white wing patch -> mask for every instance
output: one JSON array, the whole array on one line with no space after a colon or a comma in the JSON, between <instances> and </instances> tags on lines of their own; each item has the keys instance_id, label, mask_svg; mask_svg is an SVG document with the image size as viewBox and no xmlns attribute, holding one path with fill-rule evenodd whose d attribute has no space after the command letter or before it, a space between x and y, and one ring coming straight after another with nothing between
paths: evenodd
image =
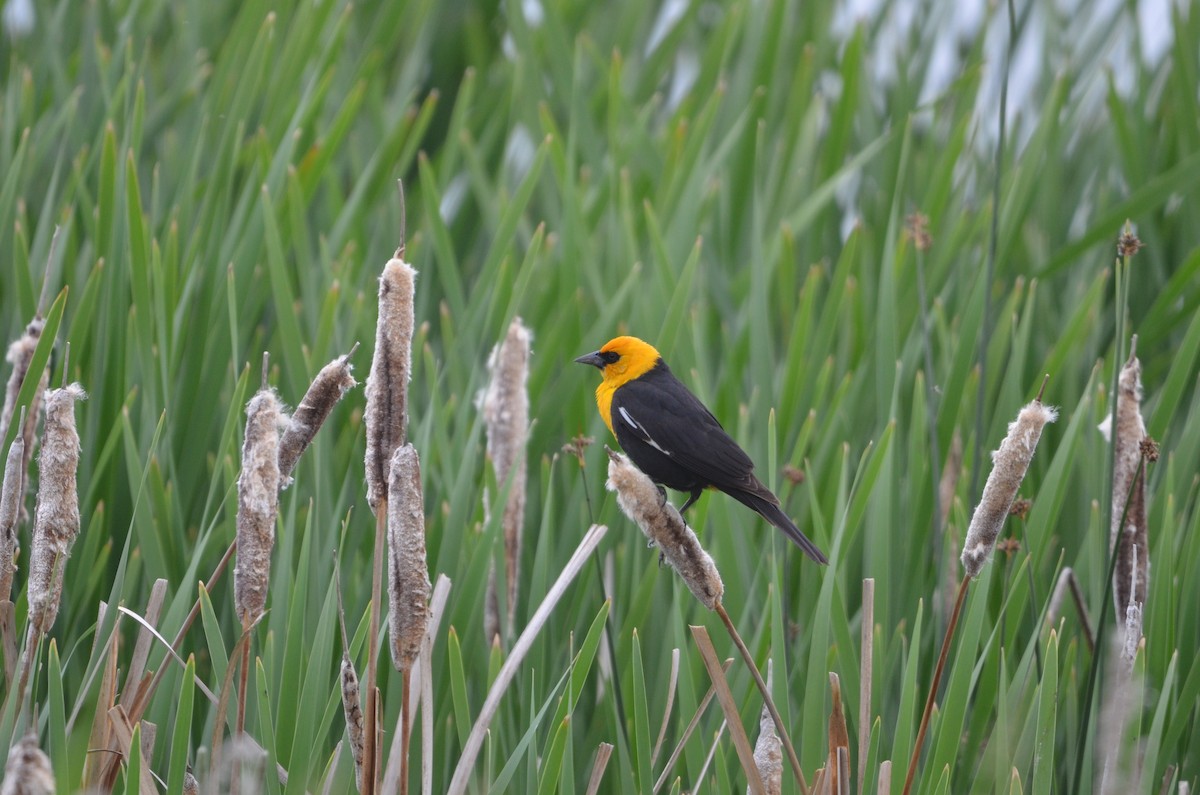
<instances>
[{"instance_id":1,"label":"white wing patch","mask_svg":"<svg viewBox=\"0 0 1200 795\"><path fill-rule=\"evenodd\" d=\"M618 412L629 426L633 429L639 431L639 434L648 444L666 455L671 456L670 452L662 447L650 437L648 433L636 423L623 406L618 408Z\"/></svg>"}]
</instances>

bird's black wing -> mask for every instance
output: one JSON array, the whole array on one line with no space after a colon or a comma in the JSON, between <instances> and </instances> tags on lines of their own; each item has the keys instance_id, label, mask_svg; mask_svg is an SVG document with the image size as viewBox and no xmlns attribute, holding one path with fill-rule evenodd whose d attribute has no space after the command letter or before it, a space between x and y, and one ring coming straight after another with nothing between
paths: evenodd
<instances>
[{"instance_id":1,"label":"bird's black wing","mask_svg":"<svg viewBox=\"0 0 1200 795\"><path fill-rule=\"evenodd\" d=\"M752 489L758 485L753 475L753 462L734 440L726 433L717 418L664 366L626 383L615 391L611 409L614 428L619 441L624 436L635 438L667 456L681 468L691 473L704 484L723 489Z\"/></svg>"}]
</instances>

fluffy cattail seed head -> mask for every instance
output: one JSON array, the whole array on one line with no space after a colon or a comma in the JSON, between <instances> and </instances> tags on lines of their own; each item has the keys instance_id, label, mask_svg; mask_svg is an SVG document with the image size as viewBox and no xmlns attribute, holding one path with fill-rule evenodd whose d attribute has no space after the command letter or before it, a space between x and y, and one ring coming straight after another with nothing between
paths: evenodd
<instances>
[{"instance_id":1,"label":"fluffy cattail seed head","mask_svg":"<svg viewBox=\"0 0 1200 795\"><path fill-rule=\"evenodd\" d=\"M15 559L17 548L17 522L24 491L24 472L22 468L24 457L24 440L19 434L14 440L8 452L4 468L3 485L0 489L0 601L10 600L12 583L15 571Z\"/></svg>"},{"instance_id":2,"label":"fluffy cattail seed head","mask_svg":"<svg viewBox=\"0 0 1200 795\"><path fill-rule=\"evenodd\" d=\"M299 458L308 447L334 407L347 392L356 385L349 359L353 349L348 354L338 357L321 369L288 421L279 444L280 488L286 488L292 481L291 474Z\"/></svg>"},{"instance_id":3,"label":"fluffy cattail seed head","mask_svg":"<svg viewBox=\"0 0 1200 795\"><path fill-rule=\"evenodd\" d=\"M1140 408L1142 396L1141 365L1135 354L1137 339L1134 335L1131 345L1131 354L1119 373L1116 401L1116 432L1112 432L1112 414L1100 426L1101 433L1115 445L1110 528L1110 545L1115 544L1117 559L1114 574L1114 597L1118 615L1122 615L1131 603L1145 604L1149 572L1148 540L1145 498L1145 471L1143 462L1143 442L1148 438Z\"/></svg>"},{"instance_id":4,"label":"fluffy cattail seed head","mask_svg":"<svg viewBox=\"0 0 1200 795\"><path fill-rule=\"evenodd\" d=\"M419 456L411 443L396 450L391 462L388 496L388 533L389 625L393 665L400 671L410 670L419 653L427 627L431 586L427 569L424 518Z\"/></svg>"},{"instance_id":5,"label":"fluffy cattail seed head","mask_svg":"<svg viewBox=\"0 0 1200 795\"><path fill-rule=\"evenodd\" d=\"M400 251L386 264L380 279L376 339L370 373L366 383L366 446L365 465L369 504L374 511L387 492L390 462L395 450L405 442L407 421L407 389L411 374L411 348L414 329L414 300L416 271L400 258Z\"/></svg>"},{"instance_id":6,"label":"fluffy cattail seed head","mask_svg":"<svg viewBox=\"0 0 1200 795\"><path fill-rule=\"evenodd\" d=\"M44 319L40 315L34 317L21 336L10 345L5 358L13 367L6 388L3 410L0 414L0 437L5 439L14 414L19 392L30 367L35 350L45 325ZM36 412L30 411L27 420L36 418ZM43 389L38 389L35 395L39 400Z\"/></svg>"},{"instance_id":7,"label":"fluffy cattail seed head","mask_svg":"<svg viewBox=\"0 0 1200 795\"><path fill-rule=\"evenodd\" d=\"M6 439L12 421L20 391L29 371L36 348L44 330L45 320L37 314L26 328L22 336L11 344L5 358L14 366L7 384L3 409L0 413L0 439ZM43 398L49 384L49 369L44 367L38 377L38 384L31 399L18 436L23 440L24 450L21 467L23 478L28 471L34 448L36 426L41 415ZM23 522L27 517L22 499L20 507L20 517Z\"/></svg>"},{"instance_id":8,"label":"fluffy cattail seed head","mask_svg":"<svg viewBox=\"0 0 1200 795\"><path fill-rule=\"evenodd\" d=\"M1009 425L1007 434L1000 446L993 454L993 468L987 480L979 503L976 507L971 520L961 558L968 576L976 577L989 558L1027 470L1045 425L1057 418L1056 410L1035 400L1021 409L1016 420Z\"/></svg>"},{"instance_id":9,"label":"fluffy cattail seed head","mask_svg":"<svg viewBox=\"0 0 1200 795\"><path fill-rule=\"evenodd\" d=\"M765 703L760 713L760 730L754 751L754 759L756 768L764 789L768 795L779 795L782 791L783 756L781 740L778 735L773 719ZM768 669L766 679L768 689L770 689L773 677L772 661L768 659ZM751 788L747 786L747 794L751 793Z\"/></svg>"},{"instance_id":10,"label":"fluffy cattail seed head","mask_svg":"<svg viewBox=\"0 0 1200 795\"><path fill-rule=\"evenodd\" d=\"M254 624L265 610L270 572L270 563L278 505L279 473L279 432L287 420L274 390L263 388L247 404L247 422L242 453L242 470L238 482L237 538L237 563L235 569L235 608L244 628Z\"/></svg>"},{"instance_id":11,"label":"fluffy cattail seed head","mask_svg":"<svg viewBox=\"0 0 1200 795\"><path fill-rule=\"evenodd\" d=\"M46 421L39 459L39 484L35 514L28 586L30 625L43 634L49 631L55 621L61 596L63 571L72 546L79 533L80 521L76 480L80 448L74 413L74 401L86 399L86 394L80 385L74 383L60 389L50 390L46 395Z\"/></svg>"},{"instance_id":12,"label":"fluffy cattail seed head","mask_svg":"<svg viewBox=\"0 0 1200 795\"><path fill-rule=\"evenodd\" d=\"M650 542L659 548L661 556L683 579L695 597L708 609L715 609L723 594L723 583L712 559L702 548L694 532L687 526L679 513L665 498L648 476L635 466L627 457L606 448L610 460L606 487L617 494L618 504L623 512L640 527Z\"/></svg>"},{"instance_id":13,"label":"fluffy cattail seed head","mask_svg":"<svg viewBox=\"0 0 1200 795\"><path fill-rule=\"evenodd\" d=\"M3 784L0 788L0 795L53 795L56 791L56 784L51 764L47 755L39 748L36 734L30 733L13 745L9 752L5 770Z\"/></svg>"},{"instance_id":14,"label":"fluffy cattail seed head","mask_svg":"<svg viewBox=\"0 0 1200 795\"><path fill-rule=\"evenodd\" d=\"M502 519L505 550L507 588L507 615L510 626L513 620L519 588L519 566L522 528L524 520L527 475L525 449L529 428L529 404L527 385L532 334L517 317L512 321L504 339L492 352L488 364L492 379L479 401L487 431L487 450L494 467L498 483L510 485Z\"/></svg>"}]
</instances>

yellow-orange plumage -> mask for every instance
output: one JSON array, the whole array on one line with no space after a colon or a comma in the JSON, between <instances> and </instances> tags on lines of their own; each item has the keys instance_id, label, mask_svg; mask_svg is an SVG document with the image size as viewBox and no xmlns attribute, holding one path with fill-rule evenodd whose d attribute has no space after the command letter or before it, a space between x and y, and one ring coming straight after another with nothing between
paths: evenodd
<instances>
[{"instance_id":1,"label":"yellow-orange plumage","mask_svg":"<svg viewBox=\"0 0 1200 795\"><path fill-rule=\"evenodd\" d=\"M620 336L606 343L600 350L600 354L617 354L620 358L603 369L603 379L595 392L597 404L601 417L614 435L611 409L614 393L620 386L649 372L661 358L659 352L651 345L637 338L629 336Z\"/></svg>"}]
</instances>

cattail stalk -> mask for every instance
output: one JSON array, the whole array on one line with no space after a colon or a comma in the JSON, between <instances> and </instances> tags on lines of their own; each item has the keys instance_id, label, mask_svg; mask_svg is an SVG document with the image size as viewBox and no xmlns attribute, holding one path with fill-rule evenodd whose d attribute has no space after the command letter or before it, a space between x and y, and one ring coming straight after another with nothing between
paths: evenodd
<instances>
[{"instance_id":1,"label":"cattail stalk","mask_svg":"<svg viewBox=\"0 0 1200 795\"><path fill-rule=\"evenodd\" d=\"M242 471L238 481L237 540L237 561L234 571L236 612L244 628L248 628L260 618L265 610L269 584L271 555L274 543L280 478L279 459L279 433L286 420L278 398L273 390L264 386L247 404L247 422L242 454Z\"/></svg>"},{"instance_id":2,"label":"cattail stalk","mask_svg":"<svg viewBox=\"0 0 1200 795\"><path fill-rule=\"evenodd\" d=\"M361 791L362 785L364 738L364 720L361 703L359 680L348 650L344 652L341 668L341 687L343 706L351 752L355 767L355 776L356 788Z\"/></svg>"},{"instance_id":3,"label":"cattail stalk","mask_svg":"<svg viewBox=\"0 0 1200 795\"><path fill-rule=\"evenodd\" d=\"M767 795L780 795L782 788L783 759L782 744L769 711L764 705L760 713L759 734L754 750L754 762ZM768 659L766 680L769 688L773 678L772 661ZM747 790L748 795L752 791L748 785Z\"/></svg>"},{"instance_id":4,"label":"cattail stalk","mask_svg":"<svg viewBox=\"0 0 1200 795\"><path fill-rule=\"evenodd\" d=\"M6 360L12 364L13 368L6 386L4 405L0 413L0 440L6 439L13 417L22 386L29 373L35 351L44 329L45 320L39 312L29 323L21 337L12 343L7 351ZM23 439L23 453L21 468L23 477L28 471L34 448L34 438L37 424L42 412L43 398L49 384L49 368L43 368L38 377L38 384L30 400L28 411L24 414L21 429L16 438ZM23 507L23 493L19 511L23 521L27 517Z\"/></svg>"},{"instance_id":5,"label":"cattail stalk","mask_svg":"<svg viewBox=\"0 0 1200 795\"><path fill-rule=\"evenodd\" d=\"M291 474L299 458L309 446L335 406L348 391L357 385L349 360L357 348L357 342L347 354L336 358L320 370L301 401L288 420L279 442L280 489L288 488L292 481Z\"/></svg>"},{"instance_id":6,"label":"cattail stalk","mask_svg":"<svg viewBox=\"0 0 1200 795\"><path fill-rule=\"evenodd\" d=\"M972 517L961 556L965 571L948 623L910 758L903 789L904 795L908 795L915 780L916 768L932 713L933 706L970 581L981 572L984 564L990 559L998 537L1025 475L1045 425L1057 419L1057 410L1042 404L1041 397L1046 384L1043 380L1042 390L1034 400L1022 408L1017 417L1009 426L1007 434L993 455L993 467Z\"/></svg>"},{"instance_id":7,"label":"cattail stalk","mask_svg":"<svg viewBox=\"0 0 1200 795\"><path fill-rule=\"evenodd\" d=\"M376 527L372 566L372 594L366 679L365 742L363 762L363 793L374 795L378 778L377 738L382 730L377 712L376 682L379 650L376 640L379 633L385 536L387 529L387 495L390 463L395 452L405 441L407 422L407 389L411 374L411 348L414 329L414 300L416 271L403 259L405 246L402 220L401 244L384 268L380 278L376 340L370 373L366 385L366 407L364 415L366 435L365 475L368 501L375 515ZM402 218L404 204L401 186Z\"/></svg>"},{"instance_id":8,"label":"cattail stalk","mask_svg":"<svg viewBox=\"0 0 1200 795\"><path fill-rule=\"evenodd\" d=\"M723 594L723 583L712 559L701 546L694 532L686 524L674 506L667 502L649 477L639 469L624 455L606 448L610 461L606 486L608 490L616 492L618 504L624 514L637 524L650 542L659 549L661 559L666 561L682 578L695 597L708 609L713 610L719 605Z\"/></svg>"},{"instance_id":9,"label":"cattail stalk","mask_svg":"<svg viewBox=\"0 0 1200 795\"><path fill-rule=\"evenodd\" d=\"M773 719L801 790L807 795L808 788L786 728L754 659L722 604L723 583L712 559L700 544L694 532L686 524L679 513L662 495L651 479L622 454L605 448L610 460L606 488L617 493L618 505L625 514L639 526L651 544L659 549L661 561L666 561L683 579L689 589L701 604L718 614L747 665Z\"/></svg>"},{"instance_id":10,"label":"cattail stalk","mask_svg":"<svg viewBox=\"0 0 1200 795\"><path fill-rule=\"evenodd\" d=\"M59 389L49 391L46 396L46 421L39 462L39 484L33 532L28 589L30 628L44 635L54 625L61 597L65 564L80 528L80 520L76 479L80 448L74 412L74 401L86 399L86 394L80 385L73 383Z\"/></svg>"},{"instance_id":11,"label":"cattail stalk","mask_svg":"<svg viewBox=\"0 0 1200 795\"><path fill-rule=\"evenodd\" d=\"M411 444L406 444L397 450L391 461L388 495L388 563L389 629L392 660L402 679L401 750L400 793L406 793L408 788L408 759L411 724L410 694L412 669L422 647L429 618L430 583L427 571L423 499L421 488L419 455Z\"/></svg>"},{"instance_id":12,"label":"cattail stalk","mask_svg":"<svg viewBox=\"0 0 1200 795\"><path fill-rule=\"evenodd\" d=\"M1117 422L1113 434L1111 414L1099 428L1106 438L1114 444L1110 540L1110 548L1116 550L1117 560L1113 583L1115 608L1118 616L1123 616L1131 604L1144 605L1148 587L1149 565L1144 467L1140 466L1142 456L1141 444L1147 435L1140 407L1142 396L1141 365L1136 355L1137 335L1132 338L1130 355L1119 374L1115 416Z\"/></svg>"},{"instance_id":13,"label":"cattail stalk","mask_svg":"<svg viewBox=\"0 0 1200 795\"><path fill-rule=\"evenodd\" d=\"M0 412L0 438L7 438L7 433L15 412L20 391L32 363L33 356L45 326L45 319L39 314L34 317L19 338L10 344L5 358L13 367L6 388L3 408ZM26 418L27 425L36 425L37 409L33 406L39 406L44 386L35 392L34 403ZM38 377L43 380L46 375L44 370Z\"/></svg>"},{"instance_id":14,"label":"cattail stalk","mask_svg":"<svg viewBox=\"0 0 1200 795\"><path fill-rule=\"evenodd\" d=\"M480 401L487 434L487 451L493 465L498 483L509 488L501 523L504 537L507 587L507 619L510 630L513 624L519 589L519 565L525 508L527 471L525 449L529 428L529 404L527 385L532 334L518 316L511 323L504 339L491 353L488 363L491 379ZM495 581L491 578L488 589L495 591Z\"/></svg>"},{"instance_id":15,"label":"cattail stalk","mask_svg":"<svg viewBox=\"0 0 1200 795\"><path fill-rule=\"evenodd\" d=\"M24 472L22 468L24 457L24 441L22 436L18 435L10 446L6 459L3 477L3 484L0 488L0 602L8 601L11 596L11 589L15 571L15 559L18 545L17 524L24 491Z\"/></svg>"},{"instance_id":16,"label":"cattail stalk","mask_svg":"<svg viewBox=\"0 0 1200 795\"><path fill-rule=\"evenodd\" d=\"M986 482L980 501L972 516L961 558L968 577L978 576L983 566L990 558L997 539L1027 470L1045 425L1057 419L1056 410L1041 403L1040 399L1036 399L1021 409L1016 419L1009 425L1008 432L997 451L993 452L993 468Z\"/></svg>"},{"instance_id":17,"label":"cattail stalk","mask_svg":"<svg viewBox=\"0 0 1200 795\"><path fill-rule=\"evenodd\" d=\"M428 620L428 607L431 585L427 571L423 500L421 488L419 455L410 443L397 450L392 460L388 499L389 622L392 660L397 671L410 671L419 653Z\"/></svg>"},{"instance_id":18,"label":"cattail stalk","mask_svg":"<svg viewBox=\"0 0 1200 795\"><path fill-rule=\"evenodd\" d=\"M351 657L350 643L345 624L345 615L340 578L340 568L335 556L335 582L338 604L339 627L343 646L343 656L341 666L341 691L344 715L351 752L354 763L356 787L361 793L362 783L364 741L364 718L361 706L361 693L359 679Z\"/></svg>"},{"instance_id":19,"label":"cattail stalk","mask_svg":"<svg viewBox=\"0 0 1200 795\"><path fill-rule=\"evenodd\" d=\"M366 430L366 452L365 461L368 501L373 511L386 497L389 478L389 465L395 450L405 442L407 422L407 389L411 374L411 347L414 328L414 298L416 270L403 260L402 248L385 265L380 280L376 342L369 376L366 383L366 407L364 415Z\"/></svg>"},{"instance_id":20,"label":"cattail stalk","mask_svg":"<svg viewBox=\"0 0 1200 795\"><path fill-rule=\"evenodd\" d=\"M38 745L36 733L29 733L11 747L5 768L3 784L0 788L0 795L53 795L56 791L56 784L50 760Z\"/></svg>"}]
</instances>

